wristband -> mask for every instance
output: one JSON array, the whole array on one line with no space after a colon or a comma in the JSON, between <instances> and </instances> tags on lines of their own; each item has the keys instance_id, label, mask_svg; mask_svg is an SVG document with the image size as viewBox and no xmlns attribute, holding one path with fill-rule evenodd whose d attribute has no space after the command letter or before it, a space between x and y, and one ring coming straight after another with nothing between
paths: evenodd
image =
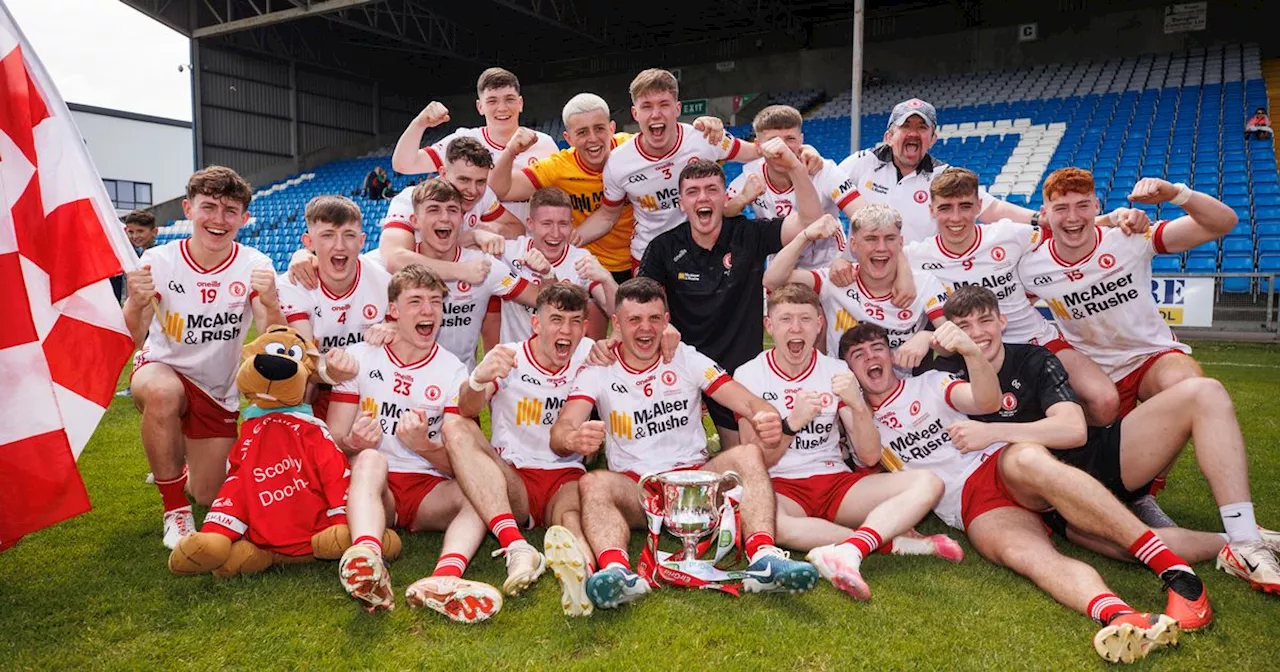
<instances>
[{"instance_id":1,"label":"wristband","mask_svg":"<svg viewBox=\"0 0 1280 672\"><path fill-rule=\"evenodd\" d=\"M1177 183L1173 185L1178 189L1178 193L1170 201L1171 204L1181 207L1183 205L1189 200L1193 192L1185 183Z\"/></svg>"},{"instance_id":2,"label":"wristband","mask_svg":"<svg viewBox=\"0 0 1280 672\"><path fill-rule=\"evenodd\" d=\"M787 436L791 436L794 437L798 432L790 426L789 422L789 418L785 418L782 420L781 427L782 433Z\"/></svg>"},{"instance_id":3,"label":"wristband","mask_svg":"<svg viewBox=\"0 0 1280 672\"><path fill-rule=\"evenodd\" d=\"M472 389L477 392L486 392L489 383L481 383L476 380L473 373L468 379L468 383L471 388Z\"/></svg>"},{"instance_id":4,"label":"wristband","mask_svg":"<svg viewBox=\"0 0 1280 672\"><path fill-rule=\"evenodd\" d=\"M1040 216L1040 212L1036 210L1033 214L1030 219L1030 225L1035 226L1039 226Z\"/></svg>"}]
</instances>

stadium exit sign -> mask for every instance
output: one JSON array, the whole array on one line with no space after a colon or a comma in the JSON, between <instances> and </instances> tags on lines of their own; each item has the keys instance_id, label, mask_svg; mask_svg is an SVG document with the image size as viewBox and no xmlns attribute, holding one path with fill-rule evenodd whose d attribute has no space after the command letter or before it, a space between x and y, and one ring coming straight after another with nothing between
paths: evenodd
<instances>
[{"instance_id":1,"label":"stadium exit sign","mask_svg":"<svg viewBox=\"0 0 1280 672\"><path fill-rule=\"evenodd\" d=\"M707 111L707 99L682 100L680 116L701 115L705 115Z\"/></svg>"}]
</instances>

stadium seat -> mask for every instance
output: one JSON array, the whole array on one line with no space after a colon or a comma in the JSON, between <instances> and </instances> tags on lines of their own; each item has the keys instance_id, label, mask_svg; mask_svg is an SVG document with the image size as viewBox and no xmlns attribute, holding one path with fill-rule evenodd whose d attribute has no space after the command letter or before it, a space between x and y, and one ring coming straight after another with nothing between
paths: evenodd
<instances>
[{"instance_id":1,"label":"stadium seat","mask_svg":"<svg viewBox=\"0 0 1280 672\"><path fill-rule=\"evenodd\" d=\"M1189 274L1209 274L1217 272L1217 262L1216 258L1208 257L1197 257L1193 256L1188 258L1186 265L1185 272Z\"/></svg>"},{"instance_id":2,"label":"stadium seat","mask_svg":"<svg viewBox=\"0 0 1280 672\"><path fill-rule=\"evenodd\" d=\"M1152 269L1154 273L1177 273L1181 271L1182 261L1180 255L1158 255L1152 259Z\"/></svg>"}]
</instances>

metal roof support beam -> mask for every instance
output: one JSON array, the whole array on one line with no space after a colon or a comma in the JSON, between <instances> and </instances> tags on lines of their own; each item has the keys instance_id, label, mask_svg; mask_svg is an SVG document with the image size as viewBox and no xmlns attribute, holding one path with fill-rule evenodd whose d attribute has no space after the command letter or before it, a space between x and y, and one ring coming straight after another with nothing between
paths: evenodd
<instances>
[{"instance_id":1,"label":"metal roof support beam","mask_svg":"<svg viewBox=\"0 0 1280 672\"><path fill-rule=\"evenodd\" d=\"M607 24L603 21L596 24L578 10L575 0L492 0L495 4L512 10L587 39L597 44L604 44L607 38Z\"/></svg>"},{"instance_id":2,"label":"metal roof support beam","mask_svg":"<svg viewBox=\"0 0 1280 672\"><path fill-rule=\"evenodd\" d=\"M477 35L453 21L411 2L405 2L401 10L384 5L371 7L355 12L341 12L325 17L331 22L359 30L366 33L417 48L422 52L451 58L479 65L489 66L498 62L497 50L484 49Z\"/></svg>"},{"instance_id":3,"label":"metal roof support beam","mask_svg":"<svg viewBox=\"0 0 1280 672\"><path fill-rule=\"evenodd\" d=\"M250 6L260 14L255 16L225 21L206 0L205 5L221 21L217 24L198 28L193 31L191 37L195 39L199 39L241 31L254 29L298 19L326 14L386 0L326 0L302 3L290 2L290 8L271 11L271 2L266 2L265 11L251 2Z\"/></svg>"}]
</instances>

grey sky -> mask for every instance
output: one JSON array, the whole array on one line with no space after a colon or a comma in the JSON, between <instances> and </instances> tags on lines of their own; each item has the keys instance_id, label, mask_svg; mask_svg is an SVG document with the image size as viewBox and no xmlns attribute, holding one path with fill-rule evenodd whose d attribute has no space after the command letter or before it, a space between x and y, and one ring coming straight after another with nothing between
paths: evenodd
<instances>
[{"instance_id":1,"label":"grey sky","mask_svg":"<svg viewBox=\"0 0 1280 672\"><path fill-rule=\"evenodd\" d=\"M190 73L177 68L189 61L188 39L117 0L0 0L6 5L53 79L64 99L73 102L184 120L191 120Z\"/></svg>"}]
</instances>

